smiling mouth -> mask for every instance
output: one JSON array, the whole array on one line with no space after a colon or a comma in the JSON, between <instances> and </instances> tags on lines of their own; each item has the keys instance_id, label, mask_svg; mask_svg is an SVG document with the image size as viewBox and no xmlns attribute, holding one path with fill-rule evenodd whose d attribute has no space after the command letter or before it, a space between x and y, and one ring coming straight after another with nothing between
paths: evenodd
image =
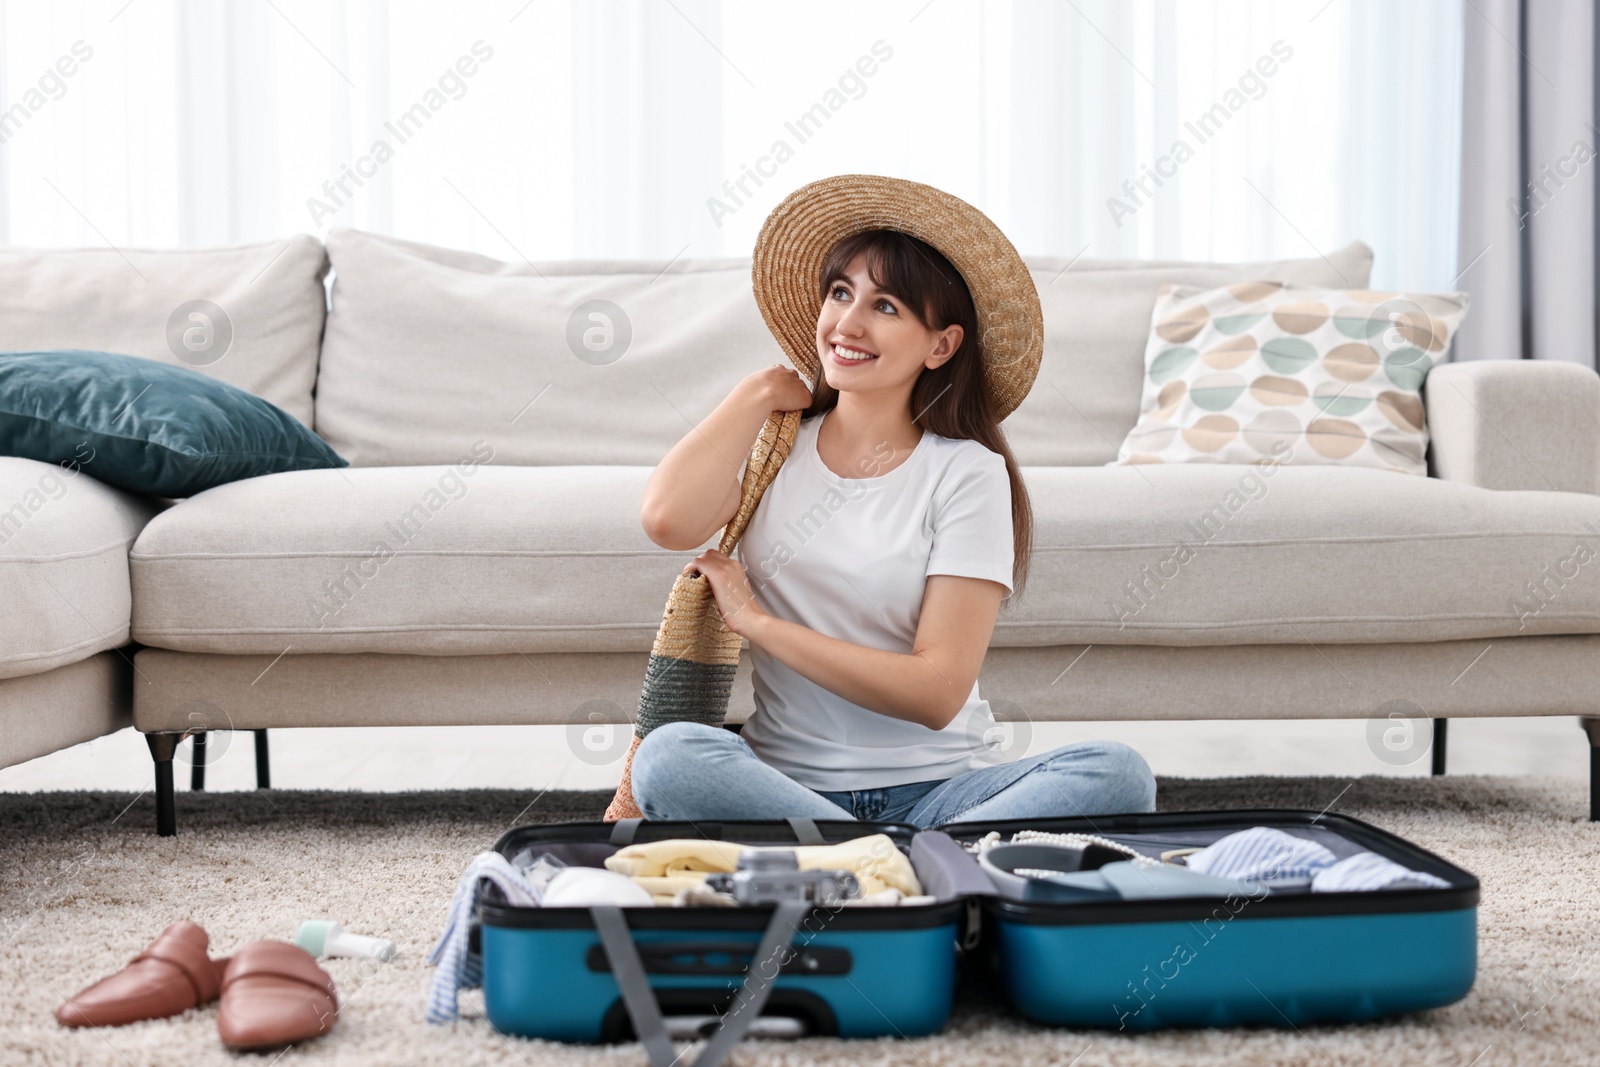
<instances>
[{"instance_id":1,"label":"smiling mouth","mask_svg":"<svg viewBox=\"0 0 1600 1067\"><path fill-rule=\"evenodd\" d=\"M877 355L843 347L838 345L833 345L830 349L832 355L837 362L847 365L857 365L866 363L878 358Z\"/></svg>"}]
</instances>

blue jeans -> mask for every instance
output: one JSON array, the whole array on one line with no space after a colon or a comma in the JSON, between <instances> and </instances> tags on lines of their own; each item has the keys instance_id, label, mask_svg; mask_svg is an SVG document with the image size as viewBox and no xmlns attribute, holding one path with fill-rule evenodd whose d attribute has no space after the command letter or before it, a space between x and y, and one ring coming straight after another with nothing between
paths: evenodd
<instances>
[{"instance_id":1,"label":"blue jeans","mask_svg":"<svg viewBox=\"0 0 1600 1067\"><path fill-rule=\"evenodd\" d=\"M802 785L760 759L744 739L727 729L690 722L673 722L652 730L641 742L630 769L634 798L646 818L670 820L779 819L787 817L902 822L925 828L951 822L1082 816L1153 811L1156 787L1149 767L1136 750L1118 742L1082 742L1007 763L971 770L946 779L840 792L818 791Z\"/></svg>"}]
</instances>

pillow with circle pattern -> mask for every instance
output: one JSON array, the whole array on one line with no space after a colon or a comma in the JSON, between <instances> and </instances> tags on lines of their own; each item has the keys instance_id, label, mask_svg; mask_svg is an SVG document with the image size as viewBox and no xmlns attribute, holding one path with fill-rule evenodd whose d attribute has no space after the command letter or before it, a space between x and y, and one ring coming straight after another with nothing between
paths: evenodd
<instances>
[{"instance_id":1,"label":"pillow with circle pattern","mask_svg":"<svg viewBox=\"0 0 1600 1067\"><path fill-rule=\"evenodd\" d=\"M1425 476L1426 430L1421 390L1429 369L1442 359L1470 304L1467 292L1434 294L1322 288L1256 280L1216 288L1164 285L1159 288L1145 355L1146 372L1139 418L1111 465L1168 462L1250 463L1266 459L1295 464L1346 464Z\"/></svg>"}]
</instances>

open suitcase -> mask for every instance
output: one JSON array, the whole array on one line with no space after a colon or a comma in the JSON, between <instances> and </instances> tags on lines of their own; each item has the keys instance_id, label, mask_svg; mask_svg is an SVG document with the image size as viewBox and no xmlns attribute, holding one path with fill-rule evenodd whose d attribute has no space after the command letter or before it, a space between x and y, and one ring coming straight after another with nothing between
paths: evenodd
<instances>
[{"instance_id":1,"label":"open suitcase","mask_svg":"<svg viewBox=\"0 0 1600 1067\"><path fill-rule=\"evenodd\" d=\"M1009 1000L1029 1019L1048 1024L1145 1030L1171 1026L1288 1025L1357 1021L1451 1004L1467 995L1476 975L1478 879L1440 857L1368 823L1342 815L1290 810L1238 810L952 825L941 828L962 842L996 829L1005 837L1020 829L1103 835L1148 855L1208 845L1228 834L1260 825L1323 843L1338 859L1365 850L1443 879L1449 887L1315 893L1274 891L1262 897L1196 898L1059 904L1018 902L989 892L983 898L982 966L1005 982Z\"/></svg>"},{"instance_id":2,"label":"open suitcase","mask_svg":"<svg viewBox=\"0 0 1600 1067\"><path fill-rule=\"evenodd\" d=\"M978 920L977 879L988 881L949 837L904 824L861 822L657 822L628 819L612 823L567 823L511 829L494 846L508 860L528 849L551 852L567 863L600 866L605 857L631 842L691 836L762 845L833 843L882 832L908 853L925 891L939 899L926 906L814 908L800 904L761 908L682 907L552 908L507 906L490 883L482 887L478 905L486 1012L498 1031L525 1036L588 1042L633 1039L660 1046L665 1015L688 1016L689 1029L730 1016L728 1045L745 1030L848 1036L925 1035L941 1030L951 1009L959 941L973 947ZM734 1000L752 960L777 962L752 988L736 1015ZM787 1027L756 1024L761 1014L787 1021ZM781 954L779 939L797 951Z\"/></svg>"},{"instance_id":3,"label":"open suitcase","mask_svg":"<svg viewBox=\"0 0 1600 1067\"><path fill-rule=\"evenodd\" d=\"M762 907L539 908L508 905L489 882L481 883L476 910L487 1016L504 1033L577 1042L641 1040L657 1065L673 1061L671 1038L713 1034L699 1062L711 1067L746 1033L919 1036L940 1031L950 1013L959 965L980 968L1025 1016L1040 1023L1117 1029L1352 1021L1449 1004L1465 996L1475 978L1478 880L1468 872L1384 830L1346 816L1295 810L1252 810L952 824L925 831L906 824L796 819L777 821L567 823L513 828L494 847L510 861L527 851L550 851L569 864L597 866L620 847L638 841L698 836L750 845L830 844L881 832L906 853L932 904L823 908L798 902ZM1366 850L1443 879L1449 887L1322 893L1271 892L1256 899L1203 897L1061 903L1008 899L964 846L996 830L1004 842L1017 830L1095 834L1153 857L1174 849L1202 847L1236 830L1265 825L1322 843L1340 857Z\"/></svg>"}]
</instances>

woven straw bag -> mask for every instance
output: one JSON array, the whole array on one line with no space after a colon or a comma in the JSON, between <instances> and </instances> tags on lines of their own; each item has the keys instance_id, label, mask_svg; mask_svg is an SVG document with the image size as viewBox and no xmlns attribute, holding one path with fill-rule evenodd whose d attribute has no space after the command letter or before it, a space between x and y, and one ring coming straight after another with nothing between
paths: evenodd
<instances>
[{"instance_id":1,"label":"woven straw bag","mask_svg":"<svg viewBox=\"0 0 1600 1067\"><path fill-rule=\"evenodd\" d=\"M641 740L656 727L672 721L692 721L720 727L725 719L741 650L741 637L726 627L706 576L679 572L672 588L650 655L635 722L634 738L627 754L621 782L603 820L643 817L632 793L631 766ZM718 550L731 556L761 498L791 451L801 422L801 410L772 411L753 446L742 483L742 498L737 512L723 530Z\"/></svg>"}]
</instances>

